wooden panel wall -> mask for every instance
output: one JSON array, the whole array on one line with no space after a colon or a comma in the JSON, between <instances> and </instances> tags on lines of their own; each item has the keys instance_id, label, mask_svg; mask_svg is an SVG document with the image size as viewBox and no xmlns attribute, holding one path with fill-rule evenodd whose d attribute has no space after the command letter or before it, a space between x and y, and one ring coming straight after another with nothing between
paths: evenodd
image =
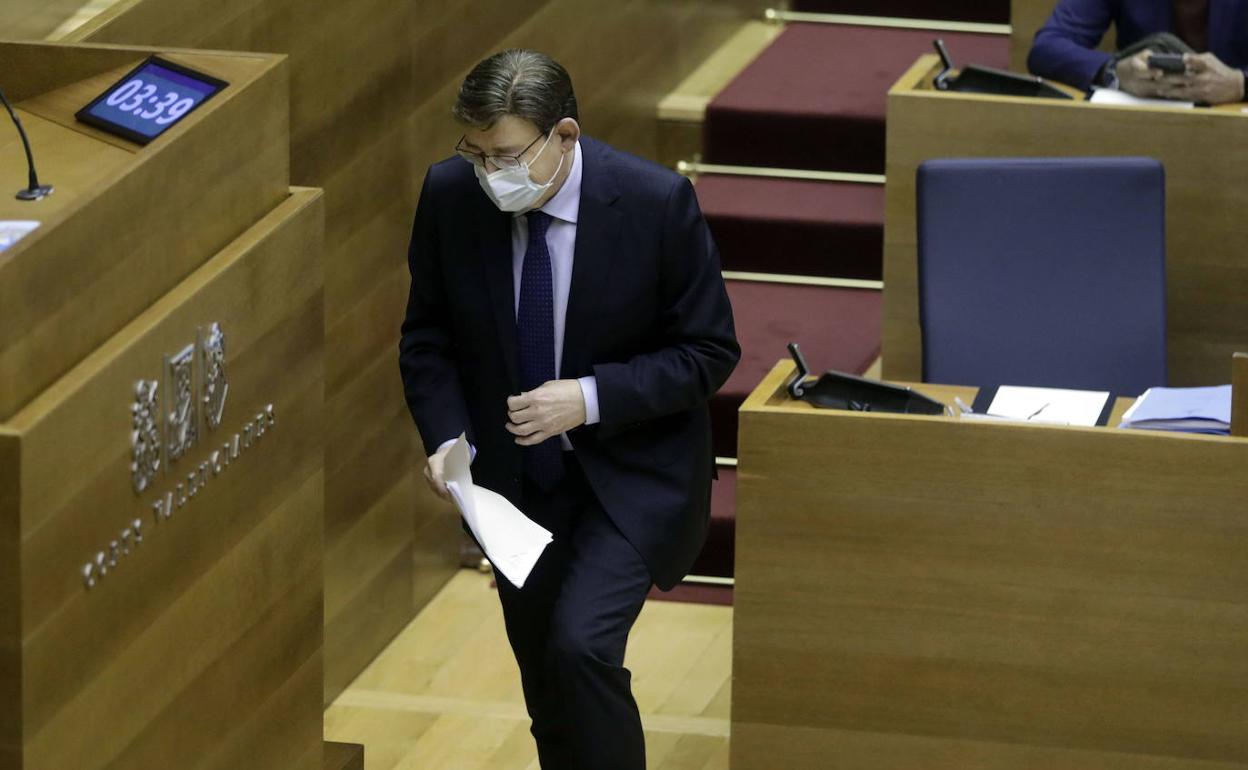
<instances>
[{"instance_id":1,"label":"wooden panel wall","mask_svg":"<svg viewBox=\"0 0 1248 770\"><path fill-rule=\"evenodd\" d=\"M74 112L149 55L149 50L80 50L56 45L0 44L0 70L13 85L41 168L41 181L57 186L56 193L34 206L14 200L10 191L0 196L0 219L39 218L43 225L0 257L0 302L6 321L0 325L0 421L9 416L286 197L289 185L287 70L283 57L195 54L182 61L227 80L232 86L143 150L75 122ZM0 179L25 180L26 163L14 131L1 131Z\"/></svg>"},{"instance_id":2,"label":"wooden panel wall","mask_svg":"<svg viewBox=\"0 0 1248 770\"><path fill-rule=\"evenodd\" d=\"M457 563L458 524L448 508L425 491L419 473L423 460L402 396L397 369L397 337L408 286L405 254L416 197L427 165L449 155L459 132L448 115L458 83L477 60L506 46L543 48L569 68L577 88L586 132L651 158L657 146L656 103L745 19L762 13L761 0L499 0L475 2L360 0L349 3L311 3L295 0L130 0L78 31L77 38L101 41L272 51L291 55L292 179L325 188L327 209L326 288L327 401L326 500L326 702L332 699L443 584Z\"/></svg>"},{"instance_id":3,"label":"wooden panel wall","mask_svg":"<svg viewBox=\"0 0 1248 770\"><path fill-rule=\"evenodd\" d=\"M324 208L319 190L295 192L251 229L131 322L5 424L0 440L1 477L19 479L16 505L8 486L0 495L3 559L0 600L12 599L10 564L20 564L20 627L12 627L12 604L0 604L0 654L21 646L17 720L9 687L3 687L0 767L45 770L123 768L151 770L190 766L218 769L252 767L320 770L323 608L322 589L323 446L323 276L320 253ZM136 380L160 378L163 358L196 340L196 329L216 321L224 329L228 391L221 427L209 432L139 495L132 486L130 420ZM244 428L273 403L277 421L218 472L205 472L206 482L167 518L157 518L152 506ZM137 519L143 535L88 589L80 568ZM11 684L12 671L0 663L0 683ZM23 749L22 764L15 763L14 738ZM21 529L17 544L11 538L14 522Z\"/></svg>"},{"instance_id":4,"label":"wooden panel wall","mask_svg":"<svg viewBox=\"0 0 1248 770\"><path fill-rule=\"evenodd\" d=\"M0 33L4 38L30 40L43 39L55 31L64 22L72 17L86 4L86 0L6 0L0 7Z\"/></svg>"},{"instance_id":5,"label":"wooden panel wall","mask_svg":"<svg viewBox=\"0 0 1248 770\"><path fill-rule=\"evenodd\" d=\"M1248 440L822 410L789 401L781 389L792 364L781 364L742 409L738 500L731 762L732 770L1013 770L1044 768L1071 770L1242 770L1248 766L1248 668L1242 651L1248 642L1248 521L1243 514L1248 490Z\"/></svg>"},{"instance_id":6,"label":"wooden panel wall","mask_svg":"<svg viewBox=\"0 0 1248 770\"><path fill-rule=\"evenodd\" d=\"M20 537L19 523L20 477L20 435L0 425L0 768L18 768L22 732L22 699L20 631L20 561L18 557Z\"/></svg>"}]
</instances>

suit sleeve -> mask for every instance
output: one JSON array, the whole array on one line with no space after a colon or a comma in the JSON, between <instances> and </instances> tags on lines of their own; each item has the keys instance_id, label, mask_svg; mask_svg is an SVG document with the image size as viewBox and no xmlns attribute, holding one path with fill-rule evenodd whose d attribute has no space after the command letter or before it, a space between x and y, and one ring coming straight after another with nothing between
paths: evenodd
<instances>
[{"instance_id":1,"label":"suit sleeve","mask_svg":"<svg viewBox=\"0 0 1248 770\"><path fill-rule=\"evenodd\" d=\"M1035 75L1059 81L1086 91L1090 89L1098 73L1114 57L1104 52L1095 50L1116 16L1115 3L1111 0L1061 0L1047 22L1036 34L1028 59L1028 69Z\"/></svg>"},{"instance_id":2,"label":"suit sleeve","mask_svg":"<svg viewBox=\"0 0 1248 770\"><path fill-rule=\"evenodd\" d=\"M457 368L451 357L452 340L436 225L435 196L431 191L432 169L425 179L415 215L408 256L411 285L399 346L399 364L406 402L421 436L427 455L431 455L445 442L466 431L471 442L473 437Z\"/></svg>"},{"instance_id":3,"label":"suit sleeve","mask_svg":"<svg viewBox=\"0 0 1248 770\"><path fill-rule=\"evenodd\" d=\"M719 256L688 180L682 177L675 183L666 203L663 223L660 286L662 315L660 321L662 346L621 363L600 364L593 367L597 385L600 422L599 435L608 436L635 423L694 408L704 403L724 384L740 357L731 308L720 270Z\"/></svg>"}]
</instances>

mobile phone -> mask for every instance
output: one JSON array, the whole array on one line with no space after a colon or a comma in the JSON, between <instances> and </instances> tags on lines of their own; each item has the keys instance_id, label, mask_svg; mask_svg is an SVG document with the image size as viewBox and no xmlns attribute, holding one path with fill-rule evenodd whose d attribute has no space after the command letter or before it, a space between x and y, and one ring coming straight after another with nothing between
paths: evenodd
<instances>
[{"instance_id":1,"label":"mobile phone","mask_svg":"<svg viewBox=\"0 0 1248 770\"><path fill-rule=\"evenodd\" d=\"M1147 61L1149 69L1156 69L1169 74L1183 74L1186 70L1186 66L1183 54L1171 53L1165 53L1161 54L1150 54Z\"/></svg>"}]
</instances>

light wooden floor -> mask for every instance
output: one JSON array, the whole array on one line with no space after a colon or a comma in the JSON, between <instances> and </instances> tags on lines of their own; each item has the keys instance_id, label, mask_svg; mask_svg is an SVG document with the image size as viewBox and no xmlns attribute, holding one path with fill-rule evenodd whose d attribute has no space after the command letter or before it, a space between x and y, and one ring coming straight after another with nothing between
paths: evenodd
<instances>
[{"instance_id":1,"label":"light wooden floor","mask_svg":"<svg viewBox=\"0 0 1248 770\"><path fill-rule=\"evenodd\" d=\"M536 770L538 765L524 710L518 672L508 646L496 593L489 587L490 577L462 569L430 604L325 712L325 740L365 744L366 770ZM726 770L728 766L728 726L730 699L732 609L724 607L649 601L632 631L626 660L646 732L649 770Z\"/></svg>"}]
</instances>

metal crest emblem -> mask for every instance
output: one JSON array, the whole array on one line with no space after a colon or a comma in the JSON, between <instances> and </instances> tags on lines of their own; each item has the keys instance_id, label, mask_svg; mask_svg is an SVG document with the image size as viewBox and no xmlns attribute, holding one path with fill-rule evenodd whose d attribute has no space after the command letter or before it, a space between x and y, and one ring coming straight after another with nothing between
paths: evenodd
<instances>
[{"instance_id":1,"label":"metal crest emblem","mask_svg":"<svg viewBox=\"0 0 1248 770\"><path fill-rule=\"evenodd\" d=\"M173 355L163 356L162 380L137 380L131 409L131 473L135 493L141 493L151 487L156 477L192 449L207 432L215 430L221 425L229 389L226 364L226 336L218 322L196 329L195 341Z\"/></svg>"},{"instance_id":2,"label":"metal crest emblem","mask_svg":"<svg viewBox=\"0 0 1248 770\"><path fill-rule=\"evenodd\" d=\"M196 443L198 428L194 376L194 345L189 345L173 357L165 356L166 381L169 385L165 415L166 452L169 462L177 461Z\"/></svg>"},{"instance_id":3,"label":"metal crest emblem","mask_svg":"<svg viewBox=\"0 0 1248 770\"><path fill-rule=\"evenodd\" d=\"M225 355L225 335L219 324L214 322L208 328L206 333L201 330L199 334L199 343L201 354L201 370L203 379L201 404L203 409L204 422L208 430L215 430L220 425L228 392Z\"/></svg>"},{"instance_id":4,"label":"metal crest emblem","mask_svg":"<svg viewBox=\"0 0 1248 770\"><path fill-rule=\"evenodd\" d=\"M131 407L132 416L131 451L132 456L131 469L133 484L136 493L141 493L150 487L161 467L162 442L158 425L159 407L159 383L151 380L140 380L136 383L135 400Z\"/></svg>"}]
</instances>

